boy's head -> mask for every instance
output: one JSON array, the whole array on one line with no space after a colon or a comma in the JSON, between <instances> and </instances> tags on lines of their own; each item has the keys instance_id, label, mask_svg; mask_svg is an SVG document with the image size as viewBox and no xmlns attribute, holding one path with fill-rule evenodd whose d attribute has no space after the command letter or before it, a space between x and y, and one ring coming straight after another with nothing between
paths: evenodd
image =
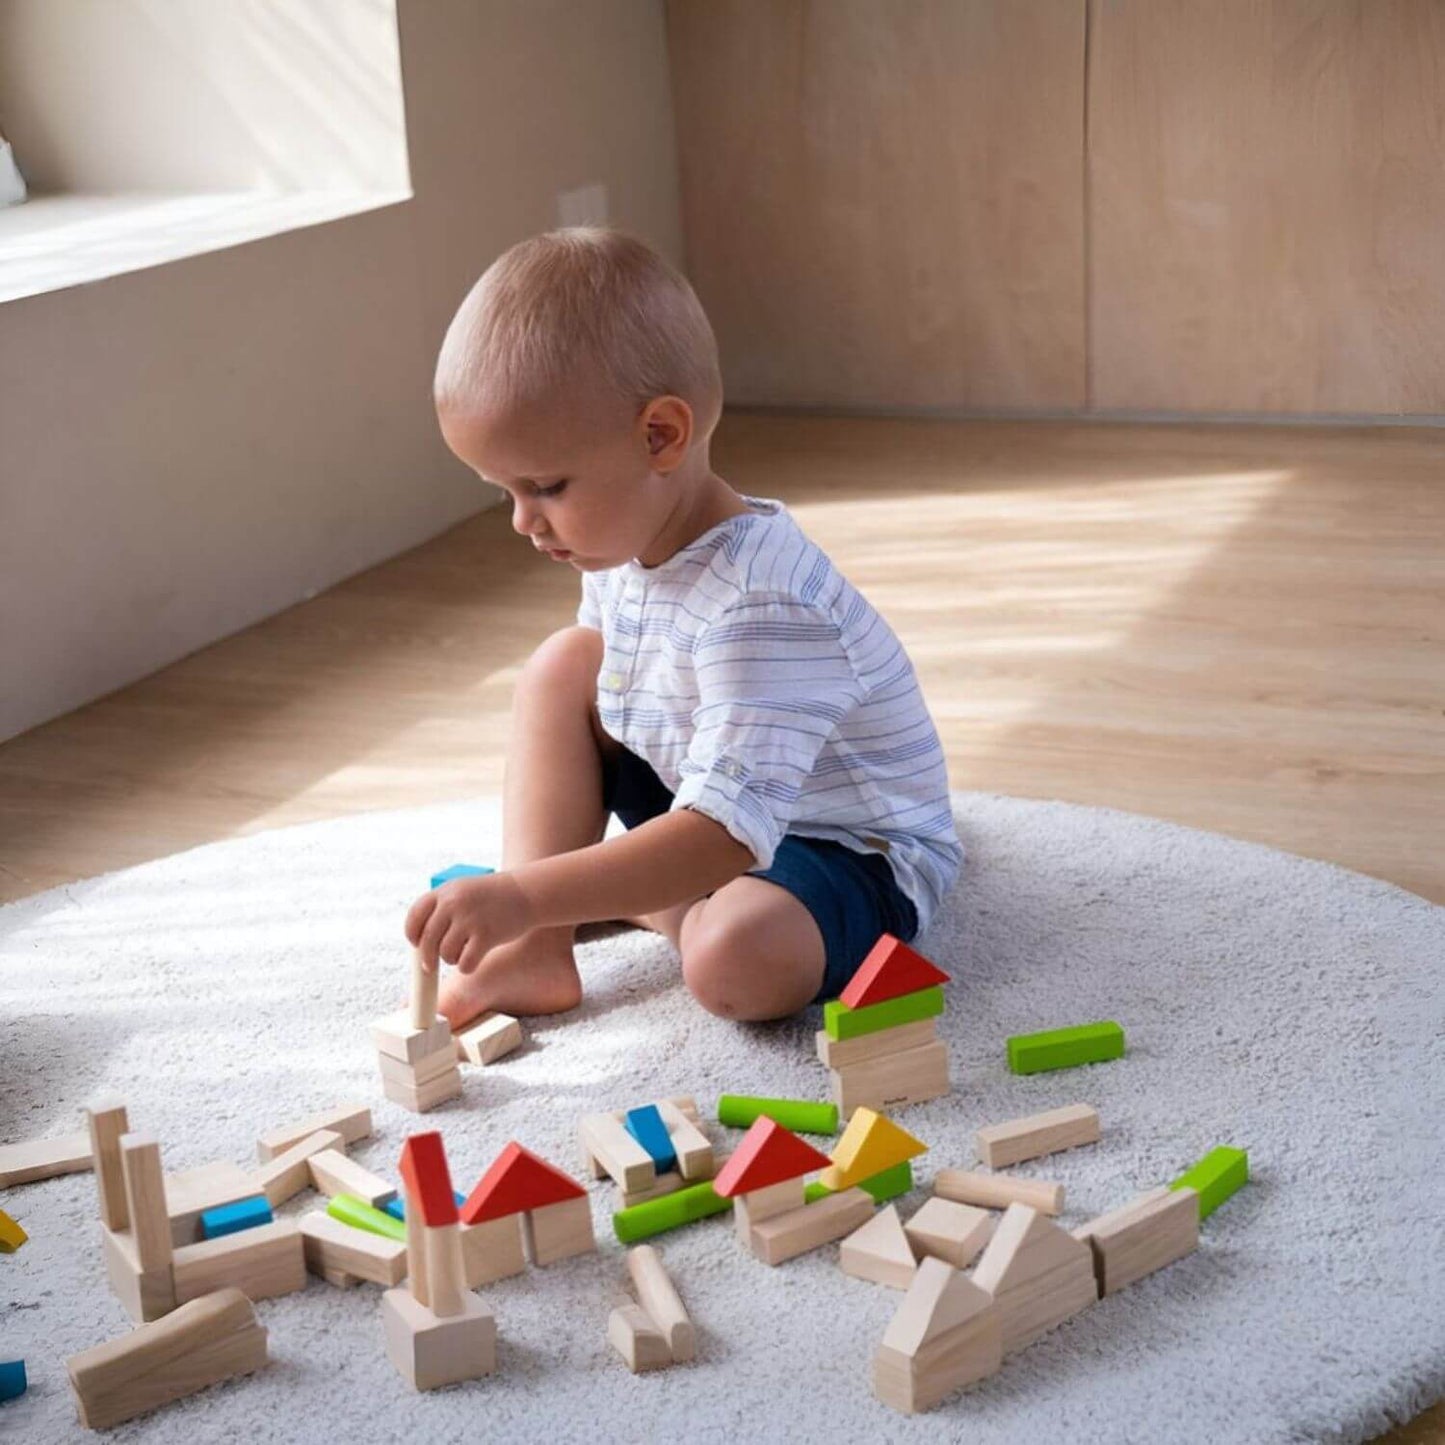
<instances>
[{"instance_id":1,"label":"boy's head","mask_svg":"<svg viewBox=\"0 0 1445 1445\"><path fill-rule=\"evenodd\" d=\"M642 242L622 232L583 226L545 233L514 246L494 262L469 293L449 327L438 361L433 392L443 433L453 451L484 478L504 487L513 499L513 525L539 547L590 571L638 556L689 484L708 475L708 445L723 405L715 336L689 282Z\"/></svg>"}]
</instances>

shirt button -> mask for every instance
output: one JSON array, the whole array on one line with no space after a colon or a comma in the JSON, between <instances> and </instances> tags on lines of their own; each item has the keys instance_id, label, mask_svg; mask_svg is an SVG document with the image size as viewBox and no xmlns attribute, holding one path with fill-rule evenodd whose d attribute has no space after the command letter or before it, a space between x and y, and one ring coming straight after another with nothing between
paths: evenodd
<instances>
[{"instance_id":1,"label":"shirt button","mask_svg":"<svg viewBox=\"0 0 1445 1445\"><path fill-rule=\"evenodd\" d=\"M616 672L607 674L605 681L605 685L609 690L618 691L622 689L624 683L624 679L622 675Z\"/></svg>"}]
</instances>

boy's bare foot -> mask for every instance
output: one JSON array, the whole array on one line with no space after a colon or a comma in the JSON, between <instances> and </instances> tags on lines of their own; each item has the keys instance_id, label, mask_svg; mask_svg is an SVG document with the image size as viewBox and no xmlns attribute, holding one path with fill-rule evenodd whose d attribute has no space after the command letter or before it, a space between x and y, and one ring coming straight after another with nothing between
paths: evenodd
<instances>
[{"instance_id":1,"label":"boy's bare foot","mask_svg":"<svg viewBox=\"0 0 1445 1445\"><path fill-rule=\"evenodd\" d=\"M495 1011L522 1016L562 1012L577 1006L582 996L570 930L547 929L534 932L491 951L472 974L464 975L450 969L443 974L438 994L438 1012L447 1018L454 1031L484 1012Z\"/></svg>"}]
</instances>

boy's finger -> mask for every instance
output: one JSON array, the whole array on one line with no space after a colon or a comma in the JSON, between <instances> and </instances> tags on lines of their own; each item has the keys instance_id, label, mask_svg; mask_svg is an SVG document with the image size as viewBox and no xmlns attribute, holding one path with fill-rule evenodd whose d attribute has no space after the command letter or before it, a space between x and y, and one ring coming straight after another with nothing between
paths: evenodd
<instances>
[{"instance_id":1,"label":"boy's finger","mask_svg":"<svg viewBox=\"0 0 1445 1445\"><path fill-rule=\"evenodd\" d=\"M426 922L417 946L420 952L425 966L434 973L439 967L439 946L449 926L449 920L446 909L435 907Z\"/></svg>"},{"instance_id":2,"label":"boy's finger","mask_svg":"<svg viewBox=\"0 0 1445 1445\"><path fill-rule=\"evenodd\" d=\"M486 951L480 938L474 936L466 945L457 961L458 971L465 975L471 974L478 966Z\"/></svg>"},{"instance_id":3,"label":"boy's finger","mask_svg":"<svg viewBox=\"0 0 1445 1445\"><path fill-rule=\"evenodd\" d=\"M415 901L408 911L404 925L404 931L408 942L415 946L419 944L424 927L437 903L437 896L434 890L423 895Z\"/></svg>"},{"instance_id":4,"label":"boy's finger","mask_svg":"<svg viewBox=\"0 0 1445 1445\"><path fill-rule=\"evenodd\" d=\"M468 941L468 933L462 922L458 921L452 924L443 937L438 949L439 956L445 963L456 963Z\"/></svg>"}]
</instances>

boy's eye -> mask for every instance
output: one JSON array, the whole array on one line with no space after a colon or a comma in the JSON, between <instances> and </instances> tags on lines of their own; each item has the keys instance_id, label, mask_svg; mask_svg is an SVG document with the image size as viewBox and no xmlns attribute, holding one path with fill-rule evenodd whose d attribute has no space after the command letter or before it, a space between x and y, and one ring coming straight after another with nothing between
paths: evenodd
<instances>
[{"instance_id":1,"label":"boy's eye","mask_svg":"<svg viewBox=\"0 0 1445 1445\"><path fill-rule=\"evenodd\" d=\"M533 493L539 497L551 497L560 495L568 483L568 479L564 479L548 487L536 487Z\"/></svg>"}]
</instances>

